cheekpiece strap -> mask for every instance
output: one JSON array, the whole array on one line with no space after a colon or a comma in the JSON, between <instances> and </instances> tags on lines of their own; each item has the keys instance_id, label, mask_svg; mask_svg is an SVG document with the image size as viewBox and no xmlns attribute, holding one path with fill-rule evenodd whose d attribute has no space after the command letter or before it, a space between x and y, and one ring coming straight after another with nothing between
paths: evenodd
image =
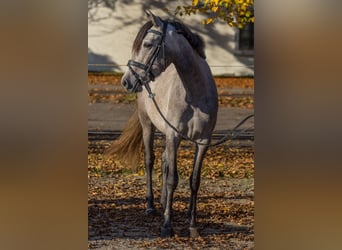
<instances>
[{"instance_id":1,"label":"cheekpiece strap","mask_svg":"<svg viewBox=\"0 0 342 250\"><path fill-rule=\"evenodd\" d=\"M151 29L146 32L148 33L153 33L161 36L164 34L162 32L155 30Z\"/></svg>"}]
</instances>

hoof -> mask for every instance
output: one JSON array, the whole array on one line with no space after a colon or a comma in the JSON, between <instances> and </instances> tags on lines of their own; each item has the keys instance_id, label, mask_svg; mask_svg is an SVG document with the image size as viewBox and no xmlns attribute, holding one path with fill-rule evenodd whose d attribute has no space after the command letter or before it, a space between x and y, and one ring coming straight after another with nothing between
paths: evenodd
<instances>
[{"instance_id":1,"label":"hoof","mask_svg":"<svg viewBox=\"0 0 342 250\"><path fill-rule=\"evenodd\" d=\"M149 216L153 216L157 215L157 212L155 208L150 208L146 209L146 215Z\"/></svg>"},{"instance_id":2,"label":"hoof","mask_svg":"<svg viewBox=\"0 0 342 250\"><path fill-rule=\"evenodd\" d=\"M166 228L162 227L161 232L161 236L162 238L173 237L174 235L174 233L173 228L169 227Z\"/></svg>"},{"instance_id":3,"label":"hoof","mask_svg":"<svg viewBox=\"0 0 342 250\"><path fill-rule=\"evenodd\" d=\"M199 232L198 234L198 229L194 227L190 227L189 230L190 236L191 238L195 238L200 237Z\"/></svg>"}]
</instances>

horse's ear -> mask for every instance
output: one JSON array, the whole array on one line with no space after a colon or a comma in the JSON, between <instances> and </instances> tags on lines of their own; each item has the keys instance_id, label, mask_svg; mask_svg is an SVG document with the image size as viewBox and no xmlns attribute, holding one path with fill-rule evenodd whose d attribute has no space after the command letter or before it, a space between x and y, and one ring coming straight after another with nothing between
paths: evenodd
<instances>
[{"instance_id":1,"label":"horse's ear","mask_svg":"<svg viewBox=\"0 0 342 250\"><path fill-rule=\"evenodd\" d=\"M149 10L145 10L147 9L144 10L147 16L152 22L154 26L158 27L162 27L163 25L163 23L160 17L156 16Z\"/></svg>"}]
</instances>

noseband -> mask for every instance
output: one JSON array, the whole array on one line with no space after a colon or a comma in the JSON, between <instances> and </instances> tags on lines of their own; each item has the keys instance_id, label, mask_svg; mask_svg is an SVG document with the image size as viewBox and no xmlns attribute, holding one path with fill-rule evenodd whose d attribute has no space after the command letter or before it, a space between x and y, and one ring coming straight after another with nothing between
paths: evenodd
<instances>
[{"instance_id":1,"label":"noseband","mask_svg":"<svg viewBox=\"0 0 342 250\"><path fill-rule=\"evenodd\" d=\"M127 65L130 71L134 76L136 80L133 85L132 89L126 89L130 92L136 93L139 89L140 89L143 84L150 94L151 93L150 88L148 84L150 80L154 80L155 76L153 74L151 70L152 66L160 51L161 47L163 47L163 52L164 68L166 64L165 61L165 43L164 43L167 26L168 24L164 21L163 28L163 32L160 32L156 30L151 29L146 32L149 33L153 33L159 35L160 37L158 44L154 48L148 59L146 64L141 63L133 60L129 60ZM139 68L143 70L141 74L139 74L135 71L133 67L135 67Z\"/></svg>"}]
</instances>

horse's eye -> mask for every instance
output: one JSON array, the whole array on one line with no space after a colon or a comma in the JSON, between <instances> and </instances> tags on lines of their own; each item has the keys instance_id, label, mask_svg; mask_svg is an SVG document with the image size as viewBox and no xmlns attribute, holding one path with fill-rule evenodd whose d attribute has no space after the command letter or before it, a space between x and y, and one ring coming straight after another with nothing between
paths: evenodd
<instances>
[{"instance_id":1,"label":"horse's eye","mask_svg":"<svg viewBox=\"0 0 342 250\"><path fill-rule=\"evenodd\" d=\"M153 44L151 43L146 42L144 43L143 44L144 47L149 49L152 48Z\"/></svg>"}]
</instances>

